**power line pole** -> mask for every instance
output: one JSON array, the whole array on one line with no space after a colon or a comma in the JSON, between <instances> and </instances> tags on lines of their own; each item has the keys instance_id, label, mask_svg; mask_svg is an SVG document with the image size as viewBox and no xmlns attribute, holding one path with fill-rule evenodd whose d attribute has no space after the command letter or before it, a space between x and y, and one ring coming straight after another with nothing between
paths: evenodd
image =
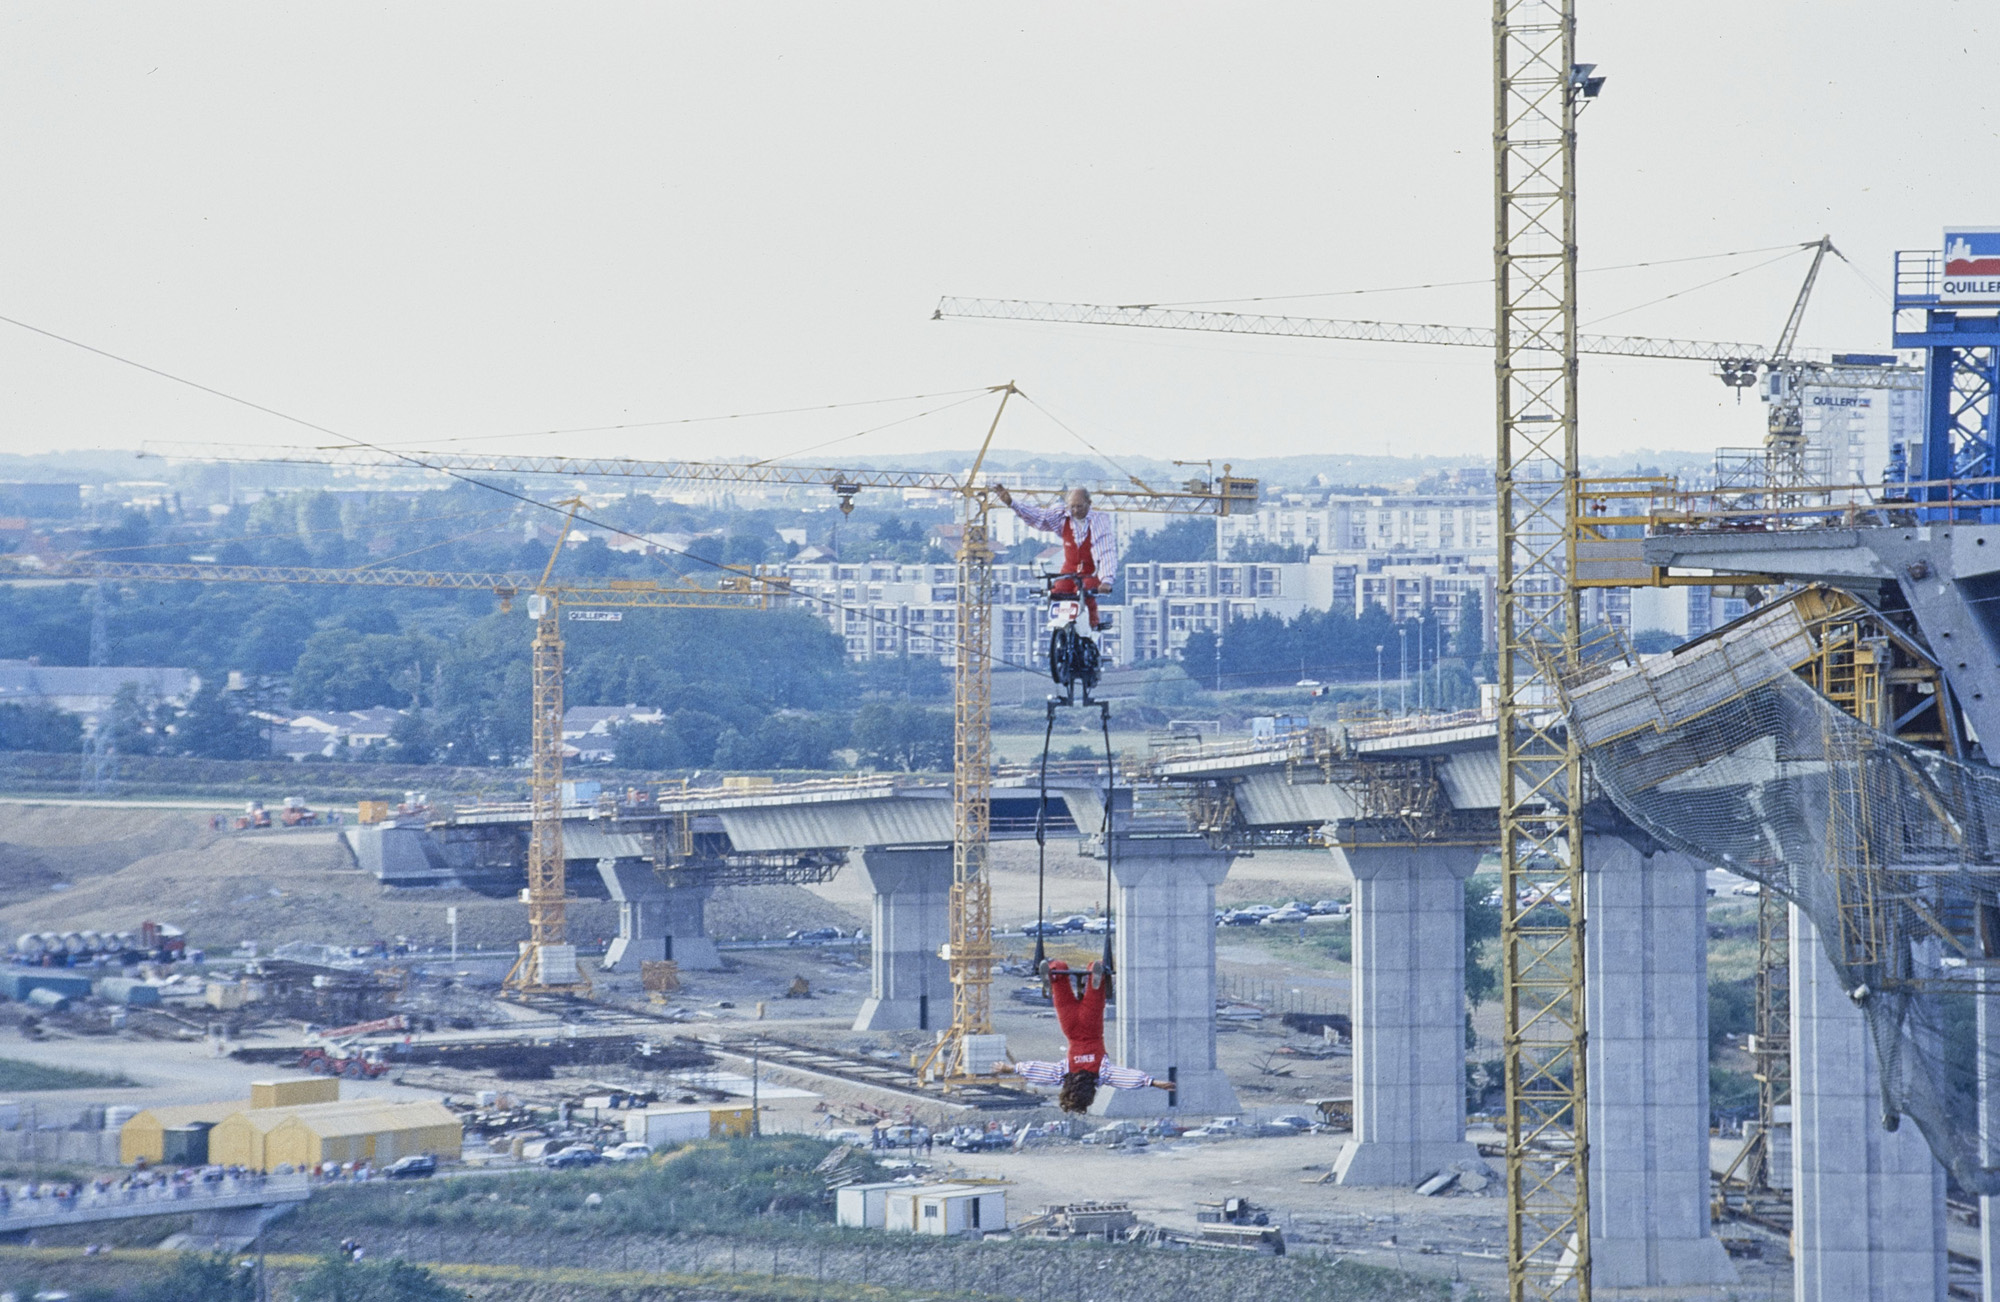
<instances>
[{"instance_id":1,"label":"power line pole","mask_svg":"<svg viewBox=\"0 0 2000 1302\"><path fill-rule=\"evenodd\" d=\"M83 759L83 784L88 792L99 793L105 790L113 757L111 727L113 716L100 714L86 742ZM104 580L100 579L93 584L91 595L91 618L89 638L89 663L92 668L104 668L109 664L108 601Z\"/></svg>"}]
</instances>

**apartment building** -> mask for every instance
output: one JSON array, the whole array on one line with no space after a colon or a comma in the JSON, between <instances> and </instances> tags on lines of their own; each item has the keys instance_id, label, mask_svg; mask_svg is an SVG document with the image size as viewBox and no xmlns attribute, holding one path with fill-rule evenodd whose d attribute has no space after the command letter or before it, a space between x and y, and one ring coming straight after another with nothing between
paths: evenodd
<instances>
[{"instance_id":1,"label":"apartment building","mask_svg":"<svg viewBox=\"0 0 2000 1302\"><path fill-rule=\"evenodd\" d=\"M1260 505L1256 511L1217 518L1218 555L1227 557L1240 543L1261 542L1322 552L1368 551L1373 552L1442 550L1491 553L1497 544L1497 522L1492 494L1331 497L1316 505L1296 500Z\"/></svg>"},{"instance_id":2,"label":"apartment building","mask_svg":"<svg viewBox=\"0 0 2000 1302\"><path fill-rule=\"evenodd\" d=\"M849 659L860 660L907 655L934 656L947 663L953 660L957 636L957 566L870 560L855 562L815 562L775 567L791 584L794 602L820 615L843 640ZM1003 564L995 566L991 653L1005 663L1039 666L1045 661L1047 609L1040 566ZM1100 636L1100 646L1112 664L1127 664L1125 628L1117 621Z\"/></svg>"},{"instance_id":3,"label":"apartment building","mask_svg":"<svg viewBox=\"0 0 2000 1302\"><path fill-rule=\"evenodd\" d=\"M1125 566L1120 577L1121 619L1127 623L1124 641L1132 662L1178 655L1192 632L1219 632L1226 624L1271 613L1287 620L1314 606L1308 565L1200 561L1192 562L1144 562Z\"/></svg>"}]
</instances>

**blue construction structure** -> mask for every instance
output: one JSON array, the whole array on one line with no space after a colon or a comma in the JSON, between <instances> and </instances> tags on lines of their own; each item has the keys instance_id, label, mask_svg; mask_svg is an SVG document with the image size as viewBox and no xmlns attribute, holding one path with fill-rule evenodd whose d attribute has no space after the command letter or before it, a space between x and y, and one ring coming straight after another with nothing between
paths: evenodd
<instances>
[{"instance_id":1,"label":"blue construction structure","mask_svg":"<svg viewBox=\"0 0 2000 1302\"><path fill-rule=\"evenodd\" d=\"M1911 483L1911 500L1951 505L1923 512L1924 519L2000 523L2000 351L2000 229L1947 230L1944 249L1897 252L1892 326L1894 348L1924 350L1926 373L1924 438L1920 447L1892 448L1890 478Z\"/></svg>"}]
</instances>

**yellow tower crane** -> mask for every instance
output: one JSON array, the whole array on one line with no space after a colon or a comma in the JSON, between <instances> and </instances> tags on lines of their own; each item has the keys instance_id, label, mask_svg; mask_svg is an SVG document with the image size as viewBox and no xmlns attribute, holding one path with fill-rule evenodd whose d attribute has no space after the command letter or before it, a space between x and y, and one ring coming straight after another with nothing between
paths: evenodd
<instances>
[{"instance_id":1,"label":"yellow tower crane","mask_svg":"<svg viewBox=\"0 0 2000 1302\"><path fill-rule=\"evenodd\" d=\"M563 641L559 617L561 609L676 608L769 609L783 590L781 583L744 574L729 575L710 588L637 579L558 582L552 577L579 503L571 502L550 558L542 574L445 572L381 568L339 568L104 561L81 558L36 573L36 577L220 583L299 584L490 591L507 610L523 593L534 621L531 767L531 820L526 887L522 897L528 911L529 933L505 985L522 994L583 993L590 988L566 936L566 882L562 840Z\"/></svg>"},{"instance_id":2,"label":"yellow tower crane","mask_svg":"<svg viewBox=\"0 0 2000 1302\"><path fill-rule=\"evenodd\" d=\"M226 445L175 444L149 445L148 454L176 458L585 477L614 477L690 483L823 486L834 491L843 513L851 513L855 496L866 490L932 490L951 494L959 500L961 535L956 557L956 634L954 646L953 882L945 958L953 989L953 1019L924 1066L924 1075L949 1087L977 1074L963 1054L966 1037L991 1034L991 976L996 957L992 943L991 890L987 872L991 775L992 606L994 553L989 522L996 490L981 479L986 456L1009 398L1020 391L1012 383L990 387L1001 399L971 466L963 474L748 463L385 451L371 447L245 449ZM1112 510L1220 517L1256 504L1260 487L1255 479L1232 476L1226 464L1218 476L1190 479L1175 489L1157 489L1135 478L1123 485L1091 487L1093 500ZM1014 487L1011 494L1025 501L1060 501L1063 488Z\"/></svg>"}]
</instances>

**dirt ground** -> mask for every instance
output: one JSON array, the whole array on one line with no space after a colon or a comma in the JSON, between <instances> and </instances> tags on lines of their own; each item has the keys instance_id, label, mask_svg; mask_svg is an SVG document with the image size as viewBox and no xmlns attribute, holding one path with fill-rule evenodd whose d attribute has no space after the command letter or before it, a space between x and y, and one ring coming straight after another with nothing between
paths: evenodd
<instances>
[{"instance_id":1,"label":"dirt ground","mask_svg":"<svg viewBox=\"0 0 2000 1302\"><path fill-rule=\"evenodd\" d=\"M249 833L212 832L205 811L176 808L0 803L0 938L39 930L134 930L147 919L182 925L194 945L228 953L244 940L256 940L265 951L292 942L350 945L406 937L426 947L449 943L446 907L458 907L460 943L467 947L511 947L525 926L519 903L458 890L388 891L358 869L333 829L273 829ZM711 931L720 936L781 935L794 928L835 924L849 930L866 924L869 903L833 903L792 886L718 890L708 906ZM573 933L584 944L616 935L616 908L603 900L578 899L569 906Z\"/></svg>"},{"instance_id":2,"label":"dirt ground","mask_svg":"<svg viewBox=\"0 0 2000 1302\"><path fill-rule=\"evenodd\" d=\"M0 936L42 929L133 929L145 918L178 922L214 953L251 938L270 948L293 940L353 944L402 935L433 945L446 941L445 906L458 905L462 946L509 947L523 930L519 904L460 891L386 891L355 866L331 830L214 835L204 811L166 808L94 808L0 803ZM1298 1244L1493 1289L1502 1244L1499 1188L1426 1200L1407 1190L1352 1189L1318 1182L1337 1158L1343 1135L1160 1144L1132 1153L1076 1145L959 1160L956 1170L1008 1179L1014 1215L1031 1214L1041 1203L1077 1197L1130 1200L1149 1220L1189 1225L1195 1200L1235 1194L1268 1206ZM863 1053L906 1055L928 1045L923 1033L856 1033L849 1028L870 983L865 947L728 950L729 971L688 974L674 1004L693 1019L659 1033L739 1037L751 1031ZM63 1035L34 1042L0 1030L0 1056L127 1074L141 1083L130 1089L21 1097L55 1113L89 1103L154 1104L239 1095L272 1068L218 1059L206 1043ZM1219 1027L1218 1054L1248 1118L1308 1111L1307 1099L1352 1095L1352 1058L1281 1055L1288 1038L1276 1018ZM709 908L712 935L770 936L807 925L866 926L871 904L864 875L852 866L820 887L718 891ZM1284 936L1231 929L1217 934L1220 978L1347 1009L1350 971L1325 949L1286 945ZM770 1128L810 1131L839 1126L859 1103L945 1125L971 1116L931 1100L765 1066L762 1076ZM1219 904L1349 897L1351 885L1329 854L1264 851L1238 860L1217 893ZM1016 1057L1053 1057L1062 1046L1051 1012L1007 997L1024 980L1009 977L995 989L994 1020ZM1035 846L1015 841L994 846L992 865L997 918L1015 927L1035 916ZM1088 913L1102 906L1103 866L1060 841L1049 846L1049 910ZM571 905L573 935L584 942L616 931L611 905L582 899ZM1761 1295L1783 1267L1783 1251L1773 1244L1770 1264L1745 1264L1746 1294ZM599 976L604 995L644 1008L635 978ZM349 1084L351 1092L419 1097L425 1092L387 1081ZM810 1000L783 999L786 986L802 975L813 987ZM1497 1030L1498 1009L1490 1004L1474 1019L1484 1036ZM496 960L467 959L462 970L485 972ZM746 1072L748 1063L725 1057L722 1071ZM1019 1116L1054 1117L1048 1105Z\"/></svg>"}]
</instances>

